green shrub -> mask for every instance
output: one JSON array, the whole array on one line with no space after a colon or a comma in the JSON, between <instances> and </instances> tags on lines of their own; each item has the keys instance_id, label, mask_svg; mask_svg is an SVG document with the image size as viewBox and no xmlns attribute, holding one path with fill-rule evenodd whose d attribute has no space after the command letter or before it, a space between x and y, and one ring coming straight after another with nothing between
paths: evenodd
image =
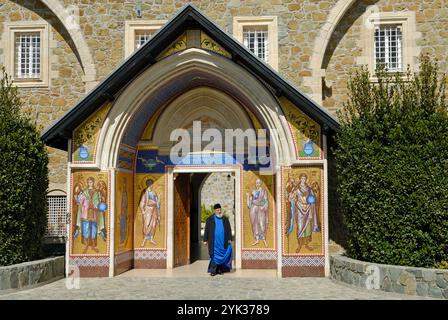
<instances>
[{"instance_id":1,"label":"green shrub","mask_svg":"<svg viewBox=\"0 0 448 320\"><path fill-rule=\"evenodd\" d=\"M20 114L20 102L15 88L11 85L11 81L3 69L0 84L0 209L0 265L8 265L41 258L42 242L46 228L47 222L46 216L47 208L46 192L48 187L48 156L44 145L34 125L26 118Z\"/></svg>"},{"instance_id":2,"label":"green shrub","mask_svg":"<svg viewBox=\"0 0 448 320\"><path fill-rule=\"evenodd\" d=\"M404 79L398 76L390 76L383 70L378 70L378 83L371 83L369 72L364 68L353 75L349 83L349 98L339 116L341 120L341 131L336 135L337 144L335 155L338 177L338 188L345 225L347 229L347 254L353 258L370 262L421 267L434 267L437 263L448 259L448 119L445 92L445 76L439 76L437 63L423 55L419 72L413 75L409 71Z\"/></svg>"}]
</instances>

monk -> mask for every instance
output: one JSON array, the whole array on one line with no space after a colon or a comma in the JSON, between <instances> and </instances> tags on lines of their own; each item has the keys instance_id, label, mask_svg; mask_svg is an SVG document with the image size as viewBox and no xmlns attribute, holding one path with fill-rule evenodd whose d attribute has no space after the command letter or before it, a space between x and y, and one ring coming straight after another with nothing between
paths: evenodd
<instances>
[{"instance_id":1,"label":"monk","mask_svg":"<svg viewBox=\"0 0 448 320\"><path fill-rule=\"evenodd\" d=\"M210 262L208 267L208 271L212 277L213 276L226 272L230 272L232 268L232 251L231 240L232 236L230 223L228 218L223 215L220 204L215 204L214 207L215 213L207 219L204 232L204 244L208 244L208 250L210 257Z\"/></svg>"}]
</instances>

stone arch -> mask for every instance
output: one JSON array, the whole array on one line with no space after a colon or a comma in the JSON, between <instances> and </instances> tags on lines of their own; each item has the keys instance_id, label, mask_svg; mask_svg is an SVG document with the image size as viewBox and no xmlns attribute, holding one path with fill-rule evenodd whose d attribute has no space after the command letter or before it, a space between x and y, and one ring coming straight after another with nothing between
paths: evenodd
<instances>
[{"instance_id":1,"label":"stone arch","mask_svg":"<svg viewBox=\"0 0 448 320\"><path fill-rule=\"evenodd\" d=\"M248 71L228 59L201 49L191 48L173 55L160 61L140 74L122 93L117 99L105 121L99 138L97 154L101 155L97 160L97 165L103 169L116 167L119 148L122 143L132 146L136 144L149 118L162 104L193 87L209 85L224 91L228 90L234 93L232 97L243 105L248 106L255 115L261 120L271 136L273 145L273 154L276 164L289 165L293 159L294 148L288 127L284 120L284 115L276 99L270 91ZM137 128L136 133L127 135L125 130L130 127Z\"/></svg>"},{"instance_id":2,"label":"stone arch","mask_svg":"<svg viewBox=\"0 0 448 320\"><path fill-rule=\"evenodd\" d=\"M325 71L322 67L326 51L333 33L340 22L349 9L358 1L356 0L339 0L331 10L325 23L321 28L319 34L315 40L311 59L310 63L310 67L312 71L312 76L307 79L306 83L311 89L313 99L322 104L322 79L325 75Z\"/></svg>"},{"instance_id":3,"label":"stone arch","mask_svg":"<svg viewBox=\"0 0 448 320\"><path fill-rule=\"evenodd\" d=\"M96 84L96 69L93 58L90 51L86 41L79 27L74 27L70 25L71 21L70 17L66 9L59 0L41 0L42 3L47 6L60 21L69 34L73 41L75 47L81 60L82 68L84 72L84 81L86 85L86 92L93 88Z\"/></svg>"}]
</instances>

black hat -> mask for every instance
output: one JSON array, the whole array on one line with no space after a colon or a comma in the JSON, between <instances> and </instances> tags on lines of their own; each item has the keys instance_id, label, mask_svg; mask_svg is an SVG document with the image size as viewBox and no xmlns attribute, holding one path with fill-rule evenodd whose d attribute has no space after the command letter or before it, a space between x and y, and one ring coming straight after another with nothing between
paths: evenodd
<instances>
[{"instance_id":1,"label":"black hat","mask_svg":"<svg viewBox=\"0 0 448 320\"><path fill-rule=\"evenodd\" d=\"M214 205L214 209L222 208L220 207L222 206L218 203Z\"/></svg>"}]
</instances>

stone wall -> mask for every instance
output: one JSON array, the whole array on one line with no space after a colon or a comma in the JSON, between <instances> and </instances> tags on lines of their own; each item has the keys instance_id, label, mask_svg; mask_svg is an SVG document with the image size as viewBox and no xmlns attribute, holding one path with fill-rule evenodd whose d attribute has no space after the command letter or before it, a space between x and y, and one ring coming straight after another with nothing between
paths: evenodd
<instances>
[{"instance_id":1,"label":"stone wall","mask_svg":"<svg viewBox=\"0 0 448 320\"><path fill-rule=\"evenodd\" d=\"M23 112L31 116L40 132L57 120L77 102L85 93L85 87L82 80L83 70L76 54L73 49L73 42L57 17L44 5L39 1L26 0L28 1L4 1L0 8L0 65L4 63L5 55L4 50L5 46L6 30L5 25L10 22L45 21L49 24L50 29L49 48L49 57L42 57L42 59L49 59L49 87L37 88L20 88L19 93L24 107ZM67 174L66 168L67 158L66 152L48 147L50 166L49 164L50 189L60 188L65 189L66 178Z\"/></svg>"},{"instance_id":2,"label":"stone wall","mask_svg":"<svg viewBox=\"0 0 448 320\"><path fill-rule=\"evenodd\" d=\"M206 177L204 181L200 190L200 197L201 205L204 204L206 208L210 208L212 206L216 203L220 203L223 211L228 214L231 225L233 231L235 230L234 207L235 203L234 202L235 196L234 179L232 176L229 180L228 177L229 173L223 173L215 172Z\"/></svg>"},{"instance_id":3,"label":"stone wall","mask_svg":"<svg viewBox=\"0 0 448 320\"><path fill-rule=\"evenodd\" d=\"M392 292L417 296L438 298L443 299L448 299L448 270L419 268L371 263L356 260L340 255L332 255L330 258L330 266L331 278L335 280L347 283L354 286L366 289L380 290L388 292ZM377 281L375 286L375 276Z\"/></svg>"},{"instance_id":4,"label":"stone wall","mask_svg":"<svg viewBox=\"0 0 448 320\"><path fill-rule=\"evenodd\" d=\"M368 7L372 5L376 6L376 11L382 13L412 11L416 13L416 30L419 34L415 43L417 47L415 51L418 59L419 53L426 53L440 61L442 72L446 72L448 68L446 57L448 53L448 6L444 1L438 0L433 1L385 0L365 0L357 2L350 8L336 28L329 42L322 68L326 70L326 79L331 85L322 104L333 113L342 107L342 102L347 99L347 84L350 72L359 67L359 61L364 61L363 54L364 43L363 34L363 15ZM411 48L404 48L404 50L414 50Z\"/></svg>"},{"instance_id":5,"label":"stone wall","mask_svg":"<svg viewBox=\"0 0 448 320\"><path fill-rule=\"evenodd\" d=\"M0 293L2 290L17 289L22 289L42 283L51 281L52 280L56 280L64 277L65 267L64 269L65 261L64 255L59 257L51 258L7 266L0 267Z\"/></svg>"}]
</instances>

